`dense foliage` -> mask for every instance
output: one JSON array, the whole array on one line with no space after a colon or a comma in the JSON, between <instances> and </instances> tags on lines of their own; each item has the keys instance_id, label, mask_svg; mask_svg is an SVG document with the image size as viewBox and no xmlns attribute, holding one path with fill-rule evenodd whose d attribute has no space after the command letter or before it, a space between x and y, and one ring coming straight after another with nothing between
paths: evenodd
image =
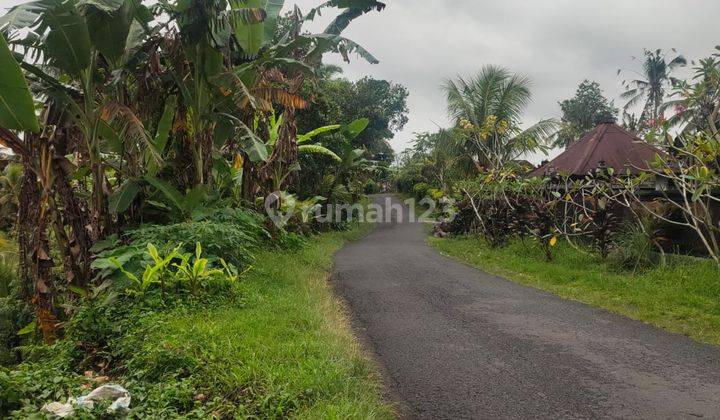
<instances>
[{"instance_id":1,"label":"dense foliage","mask_svg":"<svg viewBox=\"0 0 720 420\"><path fill-rule=\"evenodd\" d=\"M367 12L384 8L384 4L369 0L327 2L304 15L297 9L281 17L282 1L161 2L148 7L135 0L83 2L53 0L21 4L0 18L3 79L2 106L0 110L0 139L16 153L21 165L7 165L2 205L18 212L17 236L19 245L21 296L34 305L39 327L48 343L56 338L59 323L65 317L57 304L95 285L94 247L114 235L124 234L119 241L181 241L189 248L199 241L211 252L234 249L227 261L242 265L256 235L242 220L229 221L225 207L248 207L263 211L263 198L273 191L287 191L293 199L322 196L332 201L356 201L365 189L365 182L374 176L370 159L390 159L386 141L406 121L405 88L380 80L364 79L354 83L330 79L321 60L325 52L355 53L374 64L377 60L358 44L339 35L353 19ZM322 34L309 34L301 28L327 7L337 7L340 13ZM366 105L348 116L349 100L363 101ZM128 229L150 223L172 223L166 226L146 226L126 236ZM338 111L323 113L328 104L341 104ZM305 112L308 122L298 121L298 111ZM387 106L371 110L370 103L383 103ZM321 101L311 94L314 89L322 93ZM345 97L347 88L353 90L353 97ZM319 111L309 111L319 102Z\"/></svg>"},{"instance_id":2,"label":"dense foliage","mask_svg":"<svg viewBox=\"0 0 720 420\"><path fill-rule=\"evenodd\" d=\"M0 415L23 419L34 415L46 401L65 401L68 397L86 394L92 388L108 381L122 384L132 395L128 418L212 418L248 417L269 418L292 417L316 418L331 414L346 418L391 418L390 408L381 402L371 363L361 355L353 338L340 328L342 314L325 282L324 271L330 262L331 253L342 244L342 239L358 233L327 233L300 250L261 251L254 262L255 267L238 281L217 283L194 294L187 287L168 295L163 306L159 288L150 289L144 296L131 299L121 296L111 304L91 297L68 326L64 339L50 346L25 346L26 361L10 369L0 368ZM108 401L87 409L78 409L75 417L86 418L118 417L106 412Z\"/></svg>"},{"instance_id":3,"label":"dense foliage","mask_svg":"<svg viewBox=\"0 0 720 420\"><path fill-rule=\"evenodd\" d=\"M320 231L347 228L346 222L318 223L326 203L356 204L366 192L379 192L393 154L387 142L407 121L406 89L398 84L367 78L354 82L339 78L321 61L326 53L339 53L347 62L353 54L373 64L378 59L341 33L359 16L385 8L378 0L326 1L304 14L297 8L284 9L284 0L163 1L144 4L138 0L43 0L17 5L0 18L0 141L14 152L0 178L0 225L12 237L0 262L0 362L11 367L0 371L0 415L29 416L45 402L80 394L84 387L118 377L138 393L136 416L209 416L212 409L221 415L292 412L281 395L263 407L242 407L243 402L263 399L261 389L255 397L226 401L216 392L212 401L203 398L198 359L171 348L143 346L144 334L160 324L207 306L239 305L248 295L242 280L252 273L256 255L268 249L298 249L308 244L306 237ZM332 8L338 13L323 32L310 34L304 26ZM268 218L277 211L288 218Z\"/></svg>"}]
</instances>

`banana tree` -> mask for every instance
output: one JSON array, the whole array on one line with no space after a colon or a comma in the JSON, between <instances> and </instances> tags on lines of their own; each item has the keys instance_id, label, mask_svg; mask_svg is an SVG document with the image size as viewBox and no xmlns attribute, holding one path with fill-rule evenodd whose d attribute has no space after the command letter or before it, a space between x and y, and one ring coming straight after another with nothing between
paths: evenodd
<instances>
[{"instance_id":1,"label":"banana tree","mask_svg":"<svg viewBox=\"0 0 720 420\"><path fill-rule=\"evenodd\" d=\"M52 261L50 257L50 244L45 227L47 223L46 214L40 206L45 203L28 201L30 197L38 197L40 193L36 182L31 181L39 168L30 165L35 156L31 152L32 148L30 143L35 140L40 127L35 113L33 100L26 81L18 64L8 46L4 36L0 34L0 67L4 68L0 75L0 85L4 86L0 93L0 142L20 156L25 167L31 169L23 177L19 199L19 217L29 229L19 229L18 235L19 241L20 271L23 281L21 291L23 297L34 302L38 323L46 340L51 341L54 337L56 318L54 311L55 292L51 278ZM25 132L23 140L18 136L17 132Z\"/></svg>"},{"instance_id":2,"label":"banana tree","mask_svg":"<svg viewBox=\"0 0 720 420\"><path fill-rule=\"evenodd\" d=\"M64 162L64 166L87 166L91 177L90 222L88 233L93 241L102 237L108 226L107 201L103 188L106 180L102 146L107 143L114 144L117 149L122 135L149 142L149 138L139 121L118 97L117 85L113 84L112 73L120 68L127 59L126 50L129 42L138 42L137 30L145 25L152 17L149 11L136 0L82 0L76 1L41 0L16 6L0 22L0 26L8 28L17 39L10 44L25 48L22 66L34 81L33 85L36 96L45 100L47 105L46 127L73 127L70 131L57 128L45 134L60 144L70 144L66 149L80 152L75 162ZM112 125L126 127L119 134ZM27 35L21 36L20 29L25 29ZM134 26L134 35L130 36Z\"/></svg>"},{"instance_id":3,"label":"banana tree","mask_svg":"<svg viewBox=\"0 0 720 420\"><path fill-rule=\"evenodd\" d=\"M298 154L303 154L323 156L330 158L338 164L342 165L344 159L332 150L318 143L314 143L317 137L336 132L341 132L345 139L350 140L360 134L367 126L370 121L366 118L362 118L354 121L346 125L340 124L335 124L319 127L304 134L297 135ZM273 154L280 134L280 129L283 124L283 115L276 119L274 111L268 115L268 141L266 144L269 156ZM284 171L279 166L273 177L272 191L277 191L283 188L285 182L291 172L300 170L299 165L292 165ZM256 128L258 123L254 123Z\"/></svg>"},{"instance_id":4,"label":"banana tree","mask_svg":"<svg viewBox=\"0 0 720 420\"><path fill-rule=\"evenodd\" d=\"M329 157L338 163L342 163L343 159L331 150L319 144L308 144L317 136L333 132L341 131L344 138L349 141L355 138L365 130L369 123L369 119L365 118L360 118L346 125L334 124L336 125L329 125L317 128L307 133L298 136L297 140L299 153L303 153L323 155Z\"/></svg>"},{"instance_id":5,"label":"banana tree","mask_svg":"<svg viewBox=\"0 0 720 420\"><path fill-rule=\"evenodd\" d=\"M259 58L274 62L282 77L278 77L278 72L269 72L259 73L258 84L269 79L275 84L282 83L286 88L277 92L280 97L298 98L299 91L307 77L313 77L315 71L321 64L323 54L330 52L340 53L345 60L349 60L349 54L355 52L372 64L378 60L358 44L339 35L353 19L373 9L381 10L385 5L376 1L360 0L331 0L320 5L304 17L297 7L286 19L287 24L283 26L284 32L276 35L277 41L257 50ZM283 104L283 124L278 131L277 142L267 161L256 170L255 182L267 188L278 174L288 174L290 168L296 166L299 150L295 117L296 104L287 102ZM305 22L314 18L324 7L334 7L340 9L341 13L323 33L317 34L304 33L302 27ZM304 152L311 151L328 154L316 145L308 145L303 148ZM284 182L289 183L293 178L283 176Z\"/></svg>"},{"instance_id":6,"label":"banana tree","mask_svg":"<svg viewBox=\"0 0 720 420\"><path fill-rule=\"evenodd\" d=\"M305 79L312 76L325 52L358 53L370 62L378 61L355 43L338 35L352 19L380 5L374 1L342 0L326 2L323 6L342 9L333 26L321 34L303 34L301 30L305 17L295 12L284 34L276 35L282 0L196 0L160 1L153 9L158 18L138 0L37 0L15 7L1 18L0 73L0 139L20 156L24 169L19 210L21 225L18 235L23 261L21 265L24 294L35 303L45 338L52 339L56 326L50 243L57 243L69 285L81 287L90 279L90 246L111 231L133 208L139 208L137 196L157 188L143 175L174 180L173 188L210 184L214 161L241 156L239 163L252 169L243 179L285 181L297 166L298 145L294 110L309 105L298 93ZM283 110L274 148L268 157L265 116L256 131L249 128L256 115L266 116L276 106ZM304 150L320 151L319 146L306 139ZM39 123L34 109L33 96L42 106ZM185 172L190 172L186 186L176 180Z\"/></svg>"},{"instance_id":7,"label":"banana tree","mask_svg":"<svg viewBox=\"0 0 720 420\"><path fill-rule=\"evenodd\" d=\"M44 101L42 133L36 134L40 127L36 120L31 124L16 124L9 128L26 131L21 142L4 132L3 138L11 138L9 146L21 157L25 173L22 185L18 238L20 250L24 260L21 265L21 275L27 294L33 293L41 328L47 341L53 338L56 323L52 314L54 294L50 273L53 262L49 248L48 229L52 230L59 248L68 284L82 287L90 277L90 247L107 229L107 209L104 189L106 179L101 148L113 121L119 119L131 120L122 106L118 104L109 85L110 75L124 61L125 47L133 22L146 21L149 15L146 9L134 0L114 1L75 1L41 0L17 6L0 19L0 27L7 36L11 47L21 49L23 54L11 54L6 44L6 60L11 59L17 72L22 68L29 77L35 97ZM84 178L82 168L87 168L90 175L90 198L88 207L78 190L71 185L73 177ZM72 154L76 157L71 160L65 157ZM34 109L29 115L35 118Z\"/></svg>"}]
</instances>

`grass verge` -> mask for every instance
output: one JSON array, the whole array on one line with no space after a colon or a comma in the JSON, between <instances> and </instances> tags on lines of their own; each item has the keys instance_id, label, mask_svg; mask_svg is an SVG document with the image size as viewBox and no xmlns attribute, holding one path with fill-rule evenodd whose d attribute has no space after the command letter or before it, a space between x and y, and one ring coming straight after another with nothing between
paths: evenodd
<instances>
[{"instance_id":1,"label":"grass verge","mask_svg":"<svg viewBox=\"0 0 720 420\"><path fill-rule=\"evenodd\" d=\"M182 303L162 311L134 308L112 328L116 335L104 348L118 367L109 373L108 381L126 386L132 397L130 417L239 418L393 418L393 408L381 398L381 383L372 362L363 354L344 317L342 304L334 297L327 281L333 254L345 241L358 238L370 230L371 226L364 226L345 232L332 232L313 237L296 250L271 250L258 254L253 269L224 296L212 297L193 303ZM83 361L71 356L77 353L77 332L71 338L50 347L39 347L43 354L12 369L0 370L0 395L7 398L7 407L0 397L0 412L11 409L11 399L15 400L13 417L22 418L34 415L43 403L83 394L96 385L81 374ZM85 417L103 414L104 407L97 407Z\"/></svg>"},{"instance_id":2,"label":"grass verge","mask_svg":"<svg viewBox=\"0 0 720 420\"><path fill-rule=\"evenodd\" d=\"M165 322L146 338L149 343L166 347L183 347L184 353L196 356L209 392L235 402L236 415L258 415L265 418L292 416L307 418L390 418L393 412L381 401L379 383L372 365L359 348L343 315L341 305L334 297L327 283L332 254L347 240L359 237L366 230L362 228L348 232L324 234L312 239L308 245L295 252L266 252L258 256L255 267L244 282L245 296L243 307L226 307L196 311Z\"/></svg>"},{"instance_id":3,"label":"grass verge","mask_svg":"<svg viewBox=\"0 0 720 420\"><path fill-rule=\"evenodd\" d=\"M566 244L560 244L554 249L555 261L546 262L542 253L531 240L513 242L505 248L492 249L474 237L440 238L431 237L428 242L443 253L514 281L551 292L564 298L573 299L661 327L673 332L681 333L703 342L720 345L720 271L712 262L686 257L672 257L667 267L656 267L633 273L620 268L610 260L602 261L599 257L579 251Z\"/></svg>"}]
</instances>

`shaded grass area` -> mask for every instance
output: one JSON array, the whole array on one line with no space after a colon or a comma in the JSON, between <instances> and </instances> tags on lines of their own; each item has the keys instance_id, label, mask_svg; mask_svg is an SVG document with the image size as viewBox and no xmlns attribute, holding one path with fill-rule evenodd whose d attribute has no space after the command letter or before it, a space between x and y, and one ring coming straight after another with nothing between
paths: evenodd
<instances>
[{"instance_id":1,"label":"shaded grass area","mask_svg":"<svg viewBox=\"0 0 720 420\"><path fill-rule=\"evenodd\" d=\"M204 379L205 394L218 396L235 406L233 415L257 415L264 418L291 416L310 418L392 418L391 408L381 401L379 383L370 361L362 354L349 329L342 312L342 307L333 296L327 282L332 254L347 240L361 235L365 228L349 232L324 234L315 238L305 247L297 251L266 252L258 256L254 269L244 281L243 307L223 307L196 311L161 322L145 337L146 345L183 349L182 353L197 359L198 376Z\"/></svg>"},{"instance_id":2,"label":"shaded grass area","mask_svg":"<svg viewBox=\"0 0 720 420\"><path fill-rule=\"evenodd\" d=\"M720 345L720 269L710 261L680 256L671 257L667 267L658 267L637 271L625 270L611 259L604 261L592 254L581 252L564 243L560 243L553 249L556 259L552 262L546 262L542 252L532 240L514 241L504 248L492 249L475 237L458 237L454 238L430 238L429 242L443 253L490 272L524 284L551 292L562 297L579 301L662 327L673 332L682 333L700 341Z\"/></svg>"}]
</instances>

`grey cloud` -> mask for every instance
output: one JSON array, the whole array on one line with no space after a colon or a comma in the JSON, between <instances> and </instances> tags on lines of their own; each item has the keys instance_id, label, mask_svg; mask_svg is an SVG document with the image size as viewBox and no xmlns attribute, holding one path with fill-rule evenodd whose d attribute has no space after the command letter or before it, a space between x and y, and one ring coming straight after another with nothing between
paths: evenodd
<instances>
[{"instance_id":1,"label":"grey cloud","mask_svg":"<svg viewBox=\"0 0 720 420\"><path fill-rule=\"evenodd\" d=\"M572 95L579 82L586 78L598 81L607 95L620 105L621 79L616 73L619 68L634 68L638 65L630 57L640 55L643 48L676 49L691 60L708 55L720 41L717 31L717 18L720 14L720 2L713 0L672 1L668 0L542 0L473 1L469 0L386 0L388 6L383 12L366 15L353 22L346 35L366 47L380 60L380 64L371 66L356 59L344 66L346 77L355 78L370 75L404 84L410 89L410 121L391 143L398 151L408 146L414 131L435 130L435 123L447 124L444 98L439 89L443 79L459 74L470 75L486 64L498 64L531 77L534 82L534 101L528 109L526 123L559 115L557 102ZM297 2L304 11L318 3L313 0L302 0ZM327 60L340 64L336 56Z\"/></svg>"}]
</instances>

